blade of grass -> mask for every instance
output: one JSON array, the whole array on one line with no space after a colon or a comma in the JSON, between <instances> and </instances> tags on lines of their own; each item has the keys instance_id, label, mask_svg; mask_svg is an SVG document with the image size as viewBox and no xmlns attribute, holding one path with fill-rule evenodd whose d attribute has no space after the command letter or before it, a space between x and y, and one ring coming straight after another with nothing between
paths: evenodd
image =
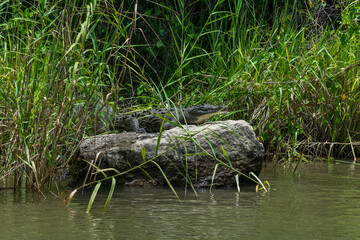
<instances>
[{"instance_id":1,"label":"blade of grass","mask_svg":"<svg viewBox=\"0 0 360 240\"><path fill-rule=\"evenodd\" d=\"M91 209L94 202L96 196L101 185L101 181L98 181L96 187L95 185L95 189L94 189L90 199L88 205L86 212L89 213Z\"/></svg>"},{"instance_id":2,"label":"blade of grass","mask_svg":"<svg viewBox=\"0 0 360 240\"><path fill-rule=\"evenodd\" d=\"M104 214L112 198L116 184L116 181L114 177L112 177L112 182L110 190L105 204L102 212Z\"/></svg>"}]
</instances>

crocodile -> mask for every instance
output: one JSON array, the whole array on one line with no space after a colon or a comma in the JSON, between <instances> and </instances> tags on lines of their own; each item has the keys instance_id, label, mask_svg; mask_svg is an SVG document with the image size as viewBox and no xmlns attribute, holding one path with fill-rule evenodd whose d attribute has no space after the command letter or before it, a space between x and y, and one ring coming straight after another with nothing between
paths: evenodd
<instances>
[{"instance_id":1,"label":"crocodile","mask_svg":"<svg viewBox=\"0 0 360 240\"><path fill-rule=\"evenodd\" d=\"M178 107L170 109L164 108L156 108L146 111L142 111L136 112L129 114L125 113L117 116L114 118L114 122L113 129L123 132L124 131L141 133L152 132L152 133L160 131L162 124L163 126L163 130L167 130L172 128L179 124L186 125L198 125L203 123L207 120L213 115L226 113L225 109L228 107L224 106L216 106L208 104L202 104L198 105L194 105L189 107Z\"/></svg>"}]
</instances>

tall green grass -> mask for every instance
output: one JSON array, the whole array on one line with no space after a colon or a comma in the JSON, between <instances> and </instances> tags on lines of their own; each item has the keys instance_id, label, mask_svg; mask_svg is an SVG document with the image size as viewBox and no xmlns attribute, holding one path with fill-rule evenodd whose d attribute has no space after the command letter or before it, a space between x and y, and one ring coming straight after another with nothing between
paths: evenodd
<instances>
[{"instance_id":1,"label":"tall green grass","mask_svg":"<svg viewBox=\"0 0 360 240\"><path fill-rule=\"evenodd\" d=\"M121 32L114 32L105 38L115 38L112 43L103 42L100 47L94 35L94 27L99 18L98 14L99 8L97 1L90 1L85 5L82 1L48 2L48 6L40 2L33 3L23 2L3 1L0 6L1 30L1 64L0 71L1 83L0 95L1 113L1 177L13 176L12 184L16 188L21 185L40 190L51 189L55 179L61 179L66 171L68 162L74 155L82 137L93 133L95 128L90 127L94 121L90 119L95 114L94 104L97 100L103 98L107 100L106 96L115 91L108 91L117 80L109 65L105 64L111 57L113 53L121 51L122 38L118 37ZM104 90L104 77L112 84L108 89ZM75 105L82 105L81 110L76 110ZM118 41L115 47L111 44ZM115 62L120 60L120 56Z\"/></svg>"},{"instance_id":2,"label":"tall green grass","mask_svg":"<svg viewBox=\"0 0 360 240\"><path fill-rule=\"evenodd\" d=\"M233 113L231 118L248 120L255 127L260 139L265 142L269 154L280 152L290 161L305 155L328 157L337 156L356 158L359 153L360 130L359 89L359 23L359 1L316 1L299 3L295 1L260 1L227 0L143 2L118 0L56 1L17 1L3 0L0 4L0 146L1 159L0 179L9 179L15 187L23 185L41 191L49 189L66 173L69 161L73 157L82 138L96 133L96 109L94 105L102 99L103 105L111 105L116 111L131 106L186 105L203 102L229 105ZM76 105L82 105L81 111L77 110Z\"/></svg>"}]
</instances>

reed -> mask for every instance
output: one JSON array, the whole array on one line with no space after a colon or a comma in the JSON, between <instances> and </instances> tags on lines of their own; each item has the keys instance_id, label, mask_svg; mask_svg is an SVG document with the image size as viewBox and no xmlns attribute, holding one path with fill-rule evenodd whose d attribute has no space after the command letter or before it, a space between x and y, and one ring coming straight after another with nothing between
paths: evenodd
<instances>
[{"instance_id":1,"label":"reed","mask_svg":"<svg viewBox=\"0 0 360 240\"><path fill-rule=\"evenodd\" d=\"M228 105L233 111L229 118L244 119L252 123L271 156L287 156L281 159L291 162L304 156L323 157L339 156L356 159L359 155L360 127L359 42L360 36L359 1L312 1L306 2L286 1L245 1L241 0L195 1L182 0L157 2L151 1L98 0L74 1L18 1L3 0L0 4L0 179L8 179L16 188L23 186L40 191L53 188L67 171L68 164L83 137L94 135L96 131L96 115L100 113L93 106L98 102L112 106L116 111L131 106L137 108L161 105L186 105L204 102Z\"/></svg>"}]
</instances>

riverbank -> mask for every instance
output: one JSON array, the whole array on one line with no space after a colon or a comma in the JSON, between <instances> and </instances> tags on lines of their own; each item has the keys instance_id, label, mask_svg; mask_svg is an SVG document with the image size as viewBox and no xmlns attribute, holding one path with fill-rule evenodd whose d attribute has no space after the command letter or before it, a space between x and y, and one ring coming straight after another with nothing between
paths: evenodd
<instances>
[{"instance_id":1,"label":"riverbank","mask_svg":"<svg viewBox=\"0 0 360 240\"><path fill-rule=\"evenodd\" d=\"M97 134L102 112L97 106L111 106L116 113L144 110L158 106L187 106L204 102L220 106L227 105L230 113L220 116L214 116L211 120L244 119L253 126L260 141L264 143L267 153L273 161L294 162L308 161L313 157L342 157L356 160L359 156L360 126L360 85L359 81L360 47L360 26L358 1L313 1L291 4L287 1L269 1L264 4L253 1L251 5L243 1L168 1L158 4L149 1L139 4L135 1L49 1L33 4L23 1L14 4L9 0L4 0L0 6L0 50L0 179L11 179L15 189L24 187L30 190L47 191L54 188L68 170L71 159L75 156L82 138Z\"/></svg>"}]
</instances>

